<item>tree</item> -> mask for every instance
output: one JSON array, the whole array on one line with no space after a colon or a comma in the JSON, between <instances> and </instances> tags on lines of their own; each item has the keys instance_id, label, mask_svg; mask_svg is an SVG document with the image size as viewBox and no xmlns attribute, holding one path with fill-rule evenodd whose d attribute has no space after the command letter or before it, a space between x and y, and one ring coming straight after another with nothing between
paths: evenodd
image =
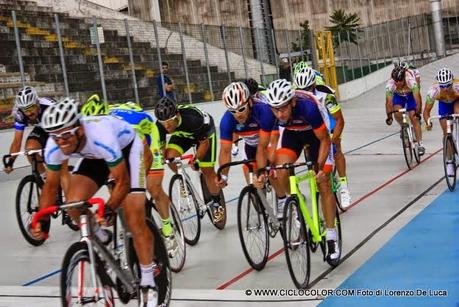
<instances>
[{"instance_id":1,"label":"tree","mask_svg":"<svg viewBox=\"0 0 459 307\"><path fill-rule=\"evenodd\" d=\"M344 10L338 9L333 12L330 16L329 20L333 25L326 28L333 33L334 43L335 47L339 45L339 41L343 42L347 41L351 43L357 44L358 34L363 31L358 29L360 26L360 19L356 13L350 14L352 13L347 14Z\"/></svg>"},{"instance_id":2,"label":"tree","mask_svg":"<svg viewBox=\"0 0 459 307\"><path fill-rule=\"evenodd\" d=\"M302 23L300 23L300 27L301 27L300 33L301 37L297 38L295 42L292 42L292 50L296 52L297 51L305 50L309 49L309 34L310 30L309 26L309 22L310 21L306 20Z\"/></svg>"}]
</instances>

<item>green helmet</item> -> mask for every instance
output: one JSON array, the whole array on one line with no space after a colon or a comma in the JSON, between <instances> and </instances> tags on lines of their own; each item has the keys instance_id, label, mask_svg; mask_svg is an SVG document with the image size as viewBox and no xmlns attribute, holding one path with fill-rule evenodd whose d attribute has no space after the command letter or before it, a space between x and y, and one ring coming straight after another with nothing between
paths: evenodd
<instances>
[{"instance_id":1,"label":"green helmet","mask_svg":"<svg viewBox=\"0 0 459 307\"><path fill-rule=\"evenodd\" d=\"M97 115L104 115L108 114L108 104L105 102L101 101L101 100L98 94L93 94L87 99L85 104L82 107L81 111L82 115L86 116Z\"/></svg>"},{"instance_id":2,"label":"green helmet","mask_svg":"<svg viewBox=\"0 0 459 307\"><path fill-rule=\"evenodd\" d=\"M115 104L112 106L110 106L110 110L115 109L129 110L138 112L142 112L143 110L143 108L138 104L131 101L130 101L123 103L119 104Z\"/></svg>"},{"instance_id":3,"label":"green helmet","mask_svg":"<svg viewBox=\"0 0 459 307\"><path fill-rule=\"evenodd\" d=\"M295 75L302 70L302 69L307 68L309 67L307 63L305 61L301 61L299 62L294 65L294 69L293 71L294 75Z\"/></svg>"}]
</instances>

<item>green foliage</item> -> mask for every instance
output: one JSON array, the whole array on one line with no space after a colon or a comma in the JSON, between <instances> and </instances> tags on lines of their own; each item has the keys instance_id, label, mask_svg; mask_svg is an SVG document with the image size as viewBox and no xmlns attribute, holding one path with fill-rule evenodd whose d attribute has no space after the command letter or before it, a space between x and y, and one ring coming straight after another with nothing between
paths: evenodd
<instances>
[{"instance_id":1,"label":"green foliage","mask_svg":"<svg viewBox=\"0 0 459 307\"><path fill-rule=\"evenodd\" d=\"M346 13L343 9L339 9L334 11L330 16L329 20L333 26L326 27L333 35L334 43L335 47L339 45L339 41L344 42L348 42L352 43L357 44L358 34L363 31L359 29L360 25L360 19L356 13L351 14Z\"/></svg>"},{"instance_id":2,"label":"green foliage","mask_svg":"<svg viewBox=\"0 0 459 307\"><path fill-rule=\"evenodd\" d=\"M292 42L292 49L294 52L304 50L302 51L309 49L309 33L310 29L309 26L309 22L310 21L306 20L302 23L300 23L300 27L302 28L300 31L301 39L297 38L295 42Z\"/></svg>"}]
</instances>

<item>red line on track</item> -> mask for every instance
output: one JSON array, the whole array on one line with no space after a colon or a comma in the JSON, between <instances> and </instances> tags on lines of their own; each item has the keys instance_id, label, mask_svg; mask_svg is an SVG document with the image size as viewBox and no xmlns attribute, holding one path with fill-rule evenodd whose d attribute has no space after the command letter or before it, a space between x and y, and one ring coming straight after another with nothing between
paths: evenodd
<instances>
[{"instance_id":1,"label":"red line on track","mask_svg":"<svg viewBox=\"0 0 459 307\"><path fill-rule=\"evenodd\" d=\"M363 196L352 203L349 207L343 214L349 211L353 207L360 203L364 200L382 189L409 172L410 170L407 169L401 173L395 176L382 184L373 190ZM250 267L244 271L234 277L228 281L218 286L215 290L223 290L240 280L247 275L254 271L256 271ZM443 149L440 148L421 161L420 164L414 166L413 169L417 168L417 167L437 154ZM268 262L270 261L279 255L283 253L284 249L283 247L272 254L268 258Z\"/></svg>"}]
</instances>

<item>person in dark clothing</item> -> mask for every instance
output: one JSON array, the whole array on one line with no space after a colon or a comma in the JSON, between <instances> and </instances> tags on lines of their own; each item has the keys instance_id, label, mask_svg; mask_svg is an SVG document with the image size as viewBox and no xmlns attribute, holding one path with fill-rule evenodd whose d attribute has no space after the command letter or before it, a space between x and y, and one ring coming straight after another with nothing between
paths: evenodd
<instances>
[{"instance_id":1,"label":"person in dark clothing","mask_svg":"<svg viewBox=\"0 0 459 307\"><path fill-rule=\"evenodd\" d=\"M279 79L284 79L288 81L292 81L291 74L290 64L288 58L282 58L281 60L279 72Z\"/></svg>"},{"instance_id":2,"label":"person in dark clothing","mask_svg":"<svg viewBox=\"0 0 459 307\"><path fill-rule=\"evenodd\" d=\"M161 74L157 76L156 80L158 89L158 93L161 99L162 98L166 96L174 100L175 100L175 95L173 91L175 90L175 84L167 74L167 72L169 68L169 64L166 62L162 62L162 67ZM163 76L164 80L164 90L163 87L162 80L161 76Z\"/></svg>"}]
</instances>

